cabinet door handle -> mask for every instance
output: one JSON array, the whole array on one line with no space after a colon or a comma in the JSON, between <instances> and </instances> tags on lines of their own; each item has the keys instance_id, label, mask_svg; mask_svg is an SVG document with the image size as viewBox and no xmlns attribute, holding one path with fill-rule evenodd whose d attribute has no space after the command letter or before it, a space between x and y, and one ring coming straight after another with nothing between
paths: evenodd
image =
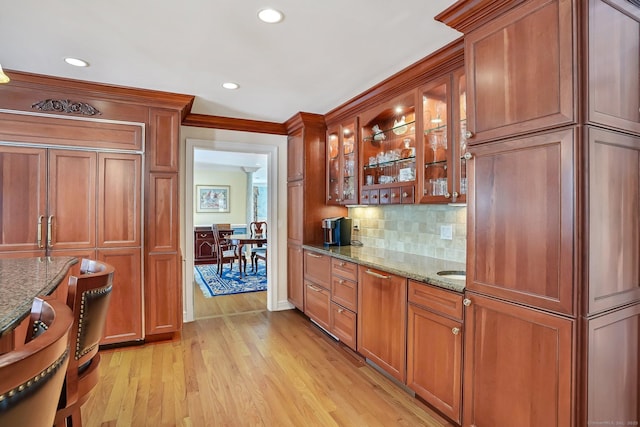
<instances>
[{"instance_id":1,"label":"cabinet door handle","mask_svg":"<svg viewBox=\"0 0 640 427\"><path fill-rule=\"evenodd\" d=\"M444 196L444 197L448 199L449 198L451 198L451 194L448 192L446 192Z\"/></svg>"},{"instance_id":2,"label":"cabinet door handle","mask_svg":"<svg viewBox=\"0 0 640 427\"><path fill-rule=\"evenodd\" d=\"M471 305L472 301L470 299L466 298L463 301L463 305L467 307L469 307Z\"/></svg>"},{"instance_id":3,"label":"cabinet door handle","mask_svg":"<svg viewBox=\"0 0 640 427\"><path fill-rule=\"evenodd\" d=\"M307 253L307 255L313 258L320 258L324 257L322 255L318 255L313 253Z\"/></svg>"},{"instance_id":4,"label":"cabinet door handle","mask_svg":"<svg viewBox=\"0 0 640 427\"><path fill-rule=\"evenodd\" d=\"M469 131L466 131L465 134L465 138L468 139L473 138L474 136L473 132Z\"/></svg>"},{"instance_id":5,"label":"cabinet door handle","mask_svg":"<svg viewBox=\"0 0 640 427\"><path fill-rule=\"evenodd\" d=\"M473 156L470 152L466 152L463 157L464 157L465 160L471 160Z\"/></svg>"},{"instance_id":6,"label":"cabinet door handle","mask_svg":"<svg viewBox=\"0 0 640 427\"><path fill-rule=\"evenodd\" d=\"M457 335L460 333L460 329L461 328L455 327L451 330L453 334L453 335Z\"/></svg>"},{"instance_id":7,"label":"cabinet door handle","mask_svg":"<svg viewBox=\"0 0 640 427\"><path fill-rule=\"evenodd\" d=\"M370 270L368 269L364 272L375 277L383 279L388 279L391 277L389 276L380 274Z\"/></svg>"},{"instance_id":8,"label":"cabinet door handle","mask_svg":"<svg viewBox=\"0 0 640 427\"><path fill-rule=\"evenodd\" d=\"M407 198L408 197L408 193L406 192L405 191L402 195L403 198Z\"/></svg>"},{"instance_id":9,"label":"cabinet door handle","mask_svg":"<svg viewBox=\"0 0 640 427\"><path fill-rule=\"evenodd\" d=\"M342 279L341 279L337 282L341 285L342 285L346 282Z\"/></svg>"},{"instance_id":10,"label":"cabinet door handle","mask_svg":"<svg viewBox=\"0 0 640 427\"><path fill-rule=\"evenodd\" d=\"M47 225L47 247L51 248L52 246L53 248L52 241L52 231L53 227L52 227L54 215L50 215L48 218Z\"/></svg>"},{"instance_id":11,"label":"cabinet door handle","mask_svg":"<svg viewBox=\"0 0 640 427\"><path fill-rule=\"evenodd\" d=\"M453 194L453 198L457 198L459 197L459 193L454 191Z\"/></svg>"},{"instance_id":12,"label":"cabinet door handle","mask_svg":"<svg viewBox=\"0 0 640 427\"><path fill-rule=\"evenodd\" d=\"M37 227L37 244L38 248L43 248L42 242L43 238L42 234L43 230L42 228L42 224L44 217L44 215L40 215L38 218Z\"/></svg>"}]
</instances>

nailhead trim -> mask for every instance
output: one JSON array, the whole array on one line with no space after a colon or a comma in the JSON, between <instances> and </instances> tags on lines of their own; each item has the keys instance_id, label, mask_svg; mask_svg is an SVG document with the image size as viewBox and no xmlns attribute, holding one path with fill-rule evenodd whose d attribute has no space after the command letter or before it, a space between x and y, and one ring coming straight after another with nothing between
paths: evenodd
<instances>
[{"instance_id":1,"label":"nailhead trim","mask_svg":"<svg viewBox=\"0 0 640 427\"><path fill-rule=\"evenodd\" d=\"M79 320L75 354L74 356L77 361L83 356L93 350L97 345L97 344L92 345L92 346L81 351L82 331L83 331L85 308L87 296L98 296L106 294L112 291L112 285L110 285L105 287L97 289L90 290L83 293L81 299Z\"/></svg>"}]
</instances>

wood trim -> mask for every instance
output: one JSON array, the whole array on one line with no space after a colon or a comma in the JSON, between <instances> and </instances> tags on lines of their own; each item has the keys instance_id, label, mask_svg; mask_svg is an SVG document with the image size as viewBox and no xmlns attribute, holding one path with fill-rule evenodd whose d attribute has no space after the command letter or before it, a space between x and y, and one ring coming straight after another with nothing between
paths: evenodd
<instances>
[{"instance_id":1,"label":"wood trim","mask_svg":"<svg viewBox=\"0 0 640 427\"><path fill-rule=\"evenodd\" d=\"M287 135L287 130L285 125L280 123L252 120L228 117L217 116L189 113L183 120L182 125L187 126L216 129L221 129L259 133L266 134Z\"/></svg>"},{"instance_id":2,"label":"wood trim","mask_svg":"<svg viewBox=\"0 0 640 427\"><path fill-rule=\"evenodd\" d=\"M83 97L93 97L122 102L138 104L147 107L151 106L162 107L179 110L183 119L191 110L195 97L191 95L113 85L43 75L11 70L5 70L11 77L11 86L36 90L44 92L51 91L59 91L63 89L77 93L81 93Z\"/></svg>"},{"instance_id":3,"label":"wood trim","mask_svg":"<svg viewBox=\"0 0 640 427\"><path fill-rule=\"evenodd\" d=\"M334 109L325 114L326 124L333 124L354 116L386 100L403 94L418 87L443 74L464 66L464 39L461 37L424 58L393 75Z\"/></svg>"},{"instance_id":4,"label":"wood trim","mask_svg":"<svg viewBox=\"0 0 640 427\"><path fill-rule=\"evenodd\" d=\"M524 0L460 0L439 14L435 16L435 20L443 23L465 34L489 22L508 10L524 2Z\"/></svg>"},{"instance_id":5,"label":"wood trim","mask_svg":"<svg viewBox=\"0 0 640 427\"><path fill-rule=\"evenodd\" d=\"M298 112L284 123L285 126L289 134L290 134L304 127L306 128L313 127L319 128L323 130L326 130L325 116L318 114L302 112Z\"/></svg>"}]
</instances>

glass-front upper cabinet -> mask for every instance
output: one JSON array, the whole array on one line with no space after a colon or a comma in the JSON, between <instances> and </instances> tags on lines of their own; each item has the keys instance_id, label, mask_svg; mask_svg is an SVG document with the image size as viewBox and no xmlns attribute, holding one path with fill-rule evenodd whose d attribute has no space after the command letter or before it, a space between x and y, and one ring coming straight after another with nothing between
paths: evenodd
<instances>
[{"instance_id":1,"label":"glass-front upper cabinet","mask_svg":"<svg viewBox=\"0 0 640 427\"><path fill-rule=\"evenodd\" d=\"M412 91L360 116L361 118L361 136L362 142L361 149L362 177L361 204L381 204L414 203L414 189L416 174L416 91Z\"/></svg>"},{"instance_id":2,"label":"glass-front upper cabinet","mask_svg":"<svg viewBox=\"0 0 640 427\"><path fill-rule=\"evenodd\" d=\"M460 107L465 103L466 93L466 87L463 71L460 70L436 80L421 89L422 101L421 109L422 127L422 146L420 151L422 155L420 203L464 203L466 199L467 185L465 152L466 154L466 140L464 136L466 129L466 114L465 109Z\"/></svg>"},{"instance_id":3,"label":"glass-front upper cabinet","mask_svg":"<svg viewBox=\"0 0 640 427\"><path fill-rule=\"evenodd\" d=\"M327 137L328 141L327 146L328 151L327 156L327 174L328 178L327 189L327 204L337 205L358 204L358 195L357 186L358 182L357 151L356 119L338 125L329 127Z\"/></svg>"}]
</instances>

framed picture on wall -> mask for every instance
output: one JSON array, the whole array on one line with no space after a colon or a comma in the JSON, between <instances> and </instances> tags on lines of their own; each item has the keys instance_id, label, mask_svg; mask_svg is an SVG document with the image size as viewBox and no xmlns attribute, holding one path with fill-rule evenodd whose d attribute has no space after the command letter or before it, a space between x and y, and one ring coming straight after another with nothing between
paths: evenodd
<instances>
[{"instance_id":1,"label":"framed picture on wall","mask_svg":"<svg viewBox=\"0 0 640 427\"><path fill-rule=\"evenodd\" d=\"M229 195L230 187L222 185L196 185L196 191L197 201L196 212L211 213L226 213L230 212L229 203Z\"/></svg>"}]
</instances>

